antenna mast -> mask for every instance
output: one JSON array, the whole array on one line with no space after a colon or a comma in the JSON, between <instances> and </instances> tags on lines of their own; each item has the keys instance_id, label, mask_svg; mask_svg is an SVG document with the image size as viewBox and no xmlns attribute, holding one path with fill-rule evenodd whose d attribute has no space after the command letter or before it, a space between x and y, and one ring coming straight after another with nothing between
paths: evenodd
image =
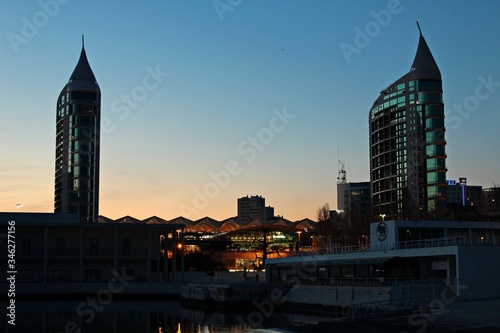
<instances>
[{"instance_id":1,"label":"antenna mast","mask_svg":"<svg viewBox=\"0 0 500 333\"><path fill-rule=\"evenodd\" d=\"M341 161L339 155L339 147L338 149L338 168L339 168L337 180L337 184L344 184L347 182L346 178L346 174L345 165L344 161Z\"/></svg>"}]
</instances>

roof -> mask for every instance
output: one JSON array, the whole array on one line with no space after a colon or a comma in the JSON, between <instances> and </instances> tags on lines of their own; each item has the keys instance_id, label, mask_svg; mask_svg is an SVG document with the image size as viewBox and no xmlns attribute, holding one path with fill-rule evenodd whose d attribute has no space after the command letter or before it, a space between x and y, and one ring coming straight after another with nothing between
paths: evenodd
<instances>
[{"instance_id":1,"label":"roof","mask_svg":"<svg viewBox=\"0 0 500 333\"><path fill-rule=\"evenodd\" d=\"M97 83L96 79L88 61L83 43L83 35L82 38L82 48L79 60L68 82L82 81L94 83Z\"/></svg>"},{"instance_id":2,"label":"roof","mask_svg":"<svg viewBox=\"0 0 500 333\"><path fill-rule=\"evenodd\" d=\"M416 54L409 72L397 80L388 87L382 90L380 94L373 104L372 107L384 102L384 97L388 91L388 89L397 85L397 84L411 80L441 80L441 73L425 39L417 22L417 26L420 34Z\"/></svg>"},{"instance_id":3,"label":"roof","mask_svg":"<svg viewBox=\"0 0 500 333\"><path fill-rule=\"evenodd\" d=\"M434 79L441 80L441 74L436 62L420 29L417 21L417 25L420 33L419 41L415 57L413 63L411 67L410 72L417 71L419 72L418 76L423 76L427 79Z\"/></svg>"}]
</instances>

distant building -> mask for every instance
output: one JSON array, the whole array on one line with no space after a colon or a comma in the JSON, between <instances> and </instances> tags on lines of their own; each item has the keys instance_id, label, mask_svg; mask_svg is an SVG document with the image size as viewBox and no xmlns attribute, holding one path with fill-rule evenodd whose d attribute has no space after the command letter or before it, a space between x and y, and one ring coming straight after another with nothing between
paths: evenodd
<instances>
[{"instance_id":1,"label":"distant building","mask_svg":"<svg viewBox=\"0 0 500 333\"><path fill-rule=\"evenodd\" d=\"M483 190L483 214L487 220L492 221L496 221L500 222L500 187L496 187L488 188Z\"/></svg>"},{"instance_id":2,"label":"distant building","mask_svg":"<svg viewBox=\"0 0 500 333\"><path fill-rule=\"evenodd\" d=\"M80 215L82 222L97 222L98 218L99 190L100 114L101 92L88 61L83 44L79 60L68 82L62 90L57 101L56 128L55 177L54 213L75 213Z\"/></svg>"},{"instance_id":3,"label":"distant building","mask_svg":"<svg viewBox=\"0 0 500 333\"><path fill-rule=\"evenodd\" d=\"M342 211L352 227L352 224L365 224L367 227L370 222L373 222L371 216L371 189L370 182L351 182L349 183L337 183L337 210Z\"/></svg>"},{"instance_id":4,"label":"distant building","mask_svg":"<svg viewBox=\"0 0 500 333\"><path fill-rule=\"evenodd\" d=\"M380 92L369 113L370 155L370 178L372 185L372 196L374 216L385 216L385 219L442 219L446 217L446 169L444 108L441 73L419 28L420 34L417 52L409 72Z\"/></svg>"},{"instance_id":5,"label":"distant building","mask_svg":"<svg viewBox=\"0 0 500 333\"><path fill-rule=\"evenodd\" d=\"M447 203L461 204L463 206L473 206L477 207L480 212L482 209L483 193L482 186L467 185L466 178L460 178L460 181L452 180L447 180Z\"/></svg>"},{"instance_id":6,"label":"distant building","mask_svg":"<svg viewBox=\"0 0 500 333\"><path fill-rule=\"evenodd\" d=\"M240 222L249 222L255 219L261 219L265 221L273 217L274 217L274 208L270 206L266 207L265 204L265 199L261 196L245 196L247 197L238 198L237 203L238 215L237 217Z\"/></svg>"}]
</instances>

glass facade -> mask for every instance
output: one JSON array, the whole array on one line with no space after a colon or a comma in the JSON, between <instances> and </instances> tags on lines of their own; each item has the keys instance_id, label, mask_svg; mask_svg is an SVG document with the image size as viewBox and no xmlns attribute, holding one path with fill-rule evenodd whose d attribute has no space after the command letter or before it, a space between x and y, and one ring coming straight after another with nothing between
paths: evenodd
<instances>
[{"instance_id":1,"label":"glass facade","mask_svg":"<svg viewBox=\"0 0 500 333\"><path fill-rule=\"evenodd\" d=\"M82 218L82 222L97 222L98 214L99 164L100 95L100 90L93 75L87 60L84 48L79 61L68 84L64 87L58 98L56 120L56 148L54 212L59 213L78 213Z\"/></svg>"},{"instance_id":2,"label":"glass facade","mask_svg":"<svg viewBox=\"0 0 500 333\"><path fill-rule=\"evenodd\" d=\"M410 72L382 91L370 110L369 122L370 132L370 163L373 209L375 218L382 215L387 219L417 219L421 218L432 219L442 218L446 211L446 168L444 110L441 75L424 39L421 35L417 54Z\"/></svg>"}]
</instances>

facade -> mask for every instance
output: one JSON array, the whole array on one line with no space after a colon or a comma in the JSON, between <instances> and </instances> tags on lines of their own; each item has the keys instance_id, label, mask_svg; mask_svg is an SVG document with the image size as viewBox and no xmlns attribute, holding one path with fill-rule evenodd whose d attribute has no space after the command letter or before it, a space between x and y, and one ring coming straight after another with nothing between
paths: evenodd
<instances>
[{"instance_id":1,"label":"facade","mask_svg":"<svg viewBox=\"0 0 500 333\"><path fill-rule=\"evenodd\" d=\"M500 254L500 224L495 222L415 220L388 220L370 225L370 247L361 246L346 248L338 248L325 254L309 256L291 256L287 258L271 259L266 262L266 277L268 281L277 282L301 283L306 285L302 292L313 303L317 303L328 292L329 305L350 305L356 302L363 303L378 301L422 298L435 301L444 292L452 292L458 300L489 298L500 297L498 258ZM391 287L381 298L382 286ZM293 299L294 294L286 294L287 300ZM348 290L343 290L344 286L349 286ZM334 302L337 296L339 303Z\"/></svg>"},{"instance_id":2,"label":"facade","mask_svg":"<svg viewBox=\"0 0 500 333\"><path fill-rule=\"evenodd\" d=\"M343 212L351 225L354 224L363 225L367 225L371 222L371 189L370 182L351 182L349 183L337 183L337 209Z\"/></svg>"},{"instance_id":3,"label":"facade","mask_svg":"<svg viewBox=\"0 0 500 333\"><path fill-rule=\"evenodd\" d=\"M147 282L173 280L179 278L183 270L183 252L179 250L184 246L184 224L147 224L139 222L123 221L108 223L81 223L79 214L25 213L0 213L2 230L7 230L7 221L15 221L16 243L16 254L15 258L17 271L16 281L40 283L57 282L85 283L90 282L106 282L113 278L115 271L122 271L134 281ZM7 246L7 237L0 233L1 254L6 258Z\"/></svg>"},{"instance_id":4,"label":"facade","mask_svg":"<svg viewBox=\"0 0 500 333\"><path fill-rule=\"evenodd\" d=\"M15 221L17 280L21 282L64 282L79 283L108 281L112 276L114 270L122 269L136 281L147 282L175 280L182 278L183 272L192 270L188 264L184 269L184 254L198 253L213 254L221 261L228 270L260 269L267 258L283 258L298 251L300 243L303 249L310 248L310 236L308 231L314 228L315 222L307 219L293 222L280 218L264 221L256 219L244 225L239 225L232 219L218 221L208 218L192 221L181 217L168 221L155 216L142 220L130 216L114 219L100 216L97 223L81 223L79 214L45 213L0 213L0 226L4 226L5 233L0 233L1 254L7 255L7 221Z\"/></svg>"},{"instance_id":5,"label":"facade","mask_svg":"<svg viewBox=\"0 0 500 333\"><path fill-rule=\"evenodd\" d=\"M247 197L238 198L237 204L238 206L238 214L237 218L242 222L248 222L255 219L261 219L265 221L273 217L274 217L274 208L270 206L266 207L265 204L265 199L261 196L245 196Z\"/></svg>"},{"instance_id":6,"label":"facade","mask_svg":"<svg viewBox=\"0 0 500 333\"><path fill-rule=\"evenodd\" d=\"M370 153L370 178L372 185L373 216L383 216L387 219L405 219L409 218L444 219L446 212L446 169L444 110L441 73L419 28L420 34L417 51L410 72L393 83L387 88L383 89L371 108L369 115Z\"/></svg>"},{"instance_id":7,"label":"facade","mask_svg":"<svg viewBox=\"0 0 500 333\"><path fill-rule=\"evenodd\" d=\"M57 100L56 130L54 213L75 213L80 215L81 221L90 223L97 222L99 198L100 123L101 93L87 58L83 44L80 57L76 66L68 82L62 90Z\"/></svg>"},{"instance_id":8,"label":"facade","mask_svg":"<svg viewBox=\"0 0 500 333\"><path fill-rule=\"evenodd\" d=\"M467 185L466 178L460 178L460 181L452 180L447 180L447 202L450 204L454 204L459 205L463 207L474 207L480 215L483 211L483 191L482 186L472 185Z\"/></svg>"},{"instance_id":9,"label":"facade","mask_svg":"<svg viewBox=\"0 0 500 333\"><path fill-rule=\"evenodd\" d=\"M490 221L496 221L500 222L500 187L496 186L491 188L485 189L483 191L483 199L484 204L483 211L483 215Z\"/></svg>"}]
</instances>

